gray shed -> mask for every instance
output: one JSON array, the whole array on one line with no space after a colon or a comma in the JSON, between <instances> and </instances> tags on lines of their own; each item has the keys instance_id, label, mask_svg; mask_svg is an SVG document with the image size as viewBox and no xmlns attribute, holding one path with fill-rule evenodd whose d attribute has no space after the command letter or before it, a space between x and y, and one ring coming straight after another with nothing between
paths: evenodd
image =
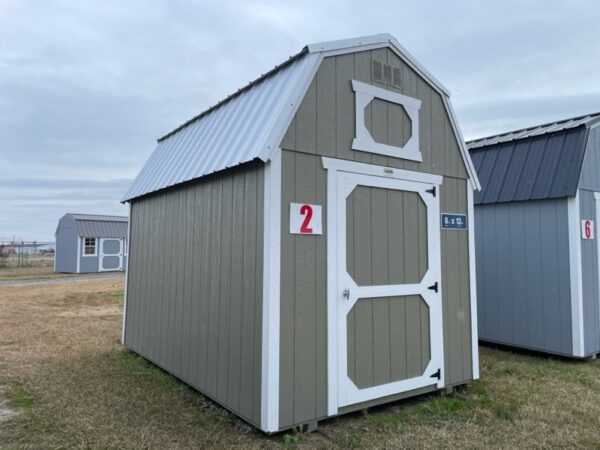
<instances>
[{"instance_id":1,"label":"gray shed","mask_svg":"<svg viewBox=\"0 0 600 450\"><path fill-rule=\"evenodd\" d=\"M56 247L54 266L55 272L68 273L82 273L112 271L123 271L127 263L127 241L128 217L101 215L67 213L60 219L55 233Z\"/></svg>"},{"instance_id":2,"label":"gray shed","mask_svg":"<svg viewBox=\"0 0 600 450\"><path fill-rule=\"evenodd\" d=\"M124 197L130 205L130 250L123 333L124 344L266 432L280 431L377 404L460 385L478 377L473 234L467 223L472 214L472 193L479 185L450 104L448 91L388 34L308 45L292 58L158 140L158 145Z\"/></svg>"},{"instance_id":3,"label":"gray shed","mask_svg":"<svg viewBox=\"0 0 600 450\"><path fill-rule=\"evenodd\" d=\"M598 250L598 212L600 191L600 112L519 130L469 142L470 152L482 184L482 190L476 193L475 202L479 336L481 340L574 357L588 357L600 353L600 306Z\"/></svg>"}]
</instances>

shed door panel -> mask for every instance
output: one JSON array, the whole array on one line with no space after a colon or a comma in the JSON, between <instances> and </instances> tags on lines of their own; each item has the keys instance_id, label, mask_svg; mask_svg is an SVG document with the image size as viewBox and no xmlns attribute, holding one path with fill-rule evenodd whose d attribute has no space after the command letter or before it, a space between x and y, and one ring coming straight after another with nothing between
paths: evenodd
<instances>
[{"instance_id":1,"label":"shed door panel","mask_svg":"<svg viewBox=\"0 0 600 450\"><path fill-rule=\"evenodd\" d=\"M336 250L328 257L335 258L337 270L336 292L337 316L337 406L345 406L431 385L443 386L443 338L442 329L439 200L432 184L336 171L327 175L335 177L336 199L331 207L335 208L335 228L330 234L336 241Z\"/></svg>"},{"instance_id":2,"label":"shed door panel","mask_svg":"<svg viewBox=\"0 0 600 450\"><path fill-rule=\"evenodd\" d=\"M122 261L123 243L121 239L100 239L100 271L122 270Z\"/></svg>"}]
</instances>

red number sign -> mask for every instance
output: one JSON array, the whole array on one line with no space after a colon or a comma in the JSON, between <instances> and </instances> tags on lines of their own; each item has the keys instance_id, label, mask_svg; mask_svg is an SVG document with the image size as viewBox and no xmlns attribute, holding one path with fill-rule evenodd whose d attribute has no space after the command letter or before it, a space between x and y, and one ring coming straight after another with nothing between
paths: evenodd
<instances>
[{"instance_id":1,"label":"red number sign","mask_svg":"<svg viewBox=\"0 0 600 450\"><path fill-rule=\"evenodd\" d=\"M594 239L594 225L593 221L588 219L585 219L581 221L581 227L582 239L588 240L589 239Z\"/></svg>"},{"instance_id":2,"label":"red number sign","mask_svg":"<svg viewBox=\"0 0 600 450\"><path fill-rule=\"evenodd\" d=\"M290 233L297 234L318 235L322 234L322 218L321 205L317 205L304 203L290 203Z\"/></svg>"},{"instance_id":3,"label":"red number sign","mask_svg":"<svg viewBox=\"0 0 600 450\"><path fill-rule=\"evenodd\" d=\"M313 215L313 211L312 207L308 204L303 204L300 209L300 214L304 216L304 219L301 225L300 230L301 233L312 233L313 231L309 225L311 221Z\"/></svg>"}]
</instances>

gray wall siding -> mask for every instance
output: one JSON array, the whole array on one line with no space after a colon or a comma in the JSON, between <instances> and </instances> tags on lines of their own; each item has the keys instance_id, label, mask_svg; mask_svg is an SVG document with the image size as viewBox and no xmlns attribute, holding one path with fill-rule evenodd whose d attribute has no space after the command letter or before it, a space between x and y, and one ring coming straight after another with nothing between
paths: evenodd
<instances>
[{"instance_id":1,"label":"gray wall siding","mask_svg":"<svg viewBox=\"0 0 600 450\"><path fill-rule=\"evenodd\" d=\"M130 263L128 276L125 344L132 349L256 425L260 426L263 244L263 166L252 163L132 202L131 213Z\"/></svg>"},{"instance_id":2,"label":"gray wall siding","mask_svg":"<svg viewBox=\"0 0 600 450\"><path fill-rule=\"evenodd\" d=\"M580 188L592 191L600 191L600 126L598 126L589 130L587 143L579 183Z\"/></svg>"},{"instance_id":3,"label":"gray wall siding","mask_svg":"<svg viewBox=\"0 0 600 450\"><path fill-rule=\"evenodd\" d=\"M83 256L83 252L80 248L80 273L95 272L99 272L99 256ZM84 241L82 238L81 243L82 247ZM99 245L98 241L96 245ZM96 251L99 252L99 249Z\"/></svg>"},{"instance_id":4,"label":"gray wall siding","mask_svg":"<svg viewBox=\"0 0 600 450\"><path fill-rule=\"evenodd\" d=\"M56 248L55 259L56 257L55 268L55 272L75 273L77 269L78 236L75 222L69 217L65 216L59 220L56 235Z\"/></svg>"},{"instance_id":5,"label":"gray wall siding","mask_svg":"<svg viewBox=\"0 0 600 450\"><path fill-rule=\"evenodd\" d=\"M581 239L582 275L583 308L584 334L584 350L586 355L588 355L600 352L600 296L598 278L598 254L597 250L598 228L594 195L593 191L583 190L579 190L580 208L580 219L593 219L596 226L594 239L586 240Z\"/></svg>"},{"instance_id":6,"label":"gray wall siding","mask_svg":"<svg viewBox=\"0 0 600 450\"><path fill-rule=\"evenodd\" d=\"M320 156L300 152L282 151L281 305L280 378L280 410L279 425L281 429L327 416L327 253L327 202L326 193L327 171L323 169ZM461 384L472 378L470 307L468 261L468 236L466 231L441 230L445 369L447 385ZM323 234L311 236L289 234L289 206L291 202L307 202L323 205ZM467 180L445 177L440 194L442 211L467 213Z\"/></svg>"},{"instance_id":7,"label":"gray wall siding","mask_svg":"<svg viewBox=\"0 0 600 450\"><path fill-rule=\"evenodd\" d=\"M475 212L478 315L479 337L484 340L562 354L572 354L572 340L567 199L554 199L537 201L517 202L477 206Z\"/></svg>"}]
</instances>

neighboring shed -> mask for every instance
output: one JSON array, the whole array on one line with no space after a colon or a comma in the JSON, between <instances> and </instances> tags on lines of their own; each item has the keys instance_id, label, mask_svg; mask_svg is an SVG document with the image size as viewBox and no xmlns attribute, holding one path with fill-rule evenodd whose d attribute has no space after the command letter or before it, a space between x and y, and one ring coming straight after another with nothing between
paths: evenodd
<instances>
[{"instance_id":1,"label":"neighboring shed","mask_svg":"<svg viewBox=\"0 0 600 450\"><path fill-rule=\"evenodd\" d=\"M587 357L600 353L600 306L597 222L600 175L600 112L467 142L483 189L475 195L478 308L479 335L482 340L575 357Z\"/></svg>"},{"instance_id":2,"label":"neighboring shed","mask_svg":"<svg viewBox=\"0 0 600 450\"><path fill-rule=\"evenodd\" d=\"M126 267L127 257L127 241L128 217L86 214L75 214L67 213L60 219L55 233L56 243L56 249L54 265L55 272L68 273L81 273L111 271L122 271Z\"/></svg>"},{"instance_id":3,"label":"neighboring shed","mask_svg":"<svg viewBox=\"0 0 600 450\"><path fill-rule=\"evenodd\" d=\"M130 203L131 248L126 292L123 343L266 432L276 432L373 405L463 384L479 376L475 308L473 235L466 225L472 214L472 193L478 182L450 104L448 91L388 34L311 45L244 88L163 137L122 201Z\"/></svg>"}]
</instances>

